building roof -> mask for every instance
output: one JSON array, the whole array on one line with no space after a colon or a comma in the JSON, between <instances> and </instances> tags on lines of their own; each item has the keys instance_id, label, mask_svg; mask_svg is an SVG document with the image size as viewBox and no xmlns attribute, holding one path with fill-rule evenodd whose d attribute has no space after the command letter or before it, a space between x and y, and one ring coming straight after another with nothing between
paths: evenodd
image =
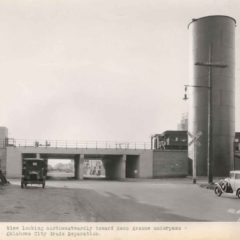
<instances>
[{"instance_id":1,"label":"building roof","mask_svg":"<svg viewBox=\"0 0 240 240\"><path fill-rule=\"evenodd\" d=\"M197 21L200 20L208 18L219 17L229 18L230 19L234 21L234 22L236 26L236 19L235 19L232 17L225 15L208 15L210 16L206 16L198 18L193 18L191 22L188 24L188 29L189 27L192 23Z\"/></svg>"},{"instance_id":2,"label":"building roof","mask_svg":"<svg viewBox=\"0 0 240 240\"><path fill-rule=\"evenodd\" d=\"M159 136L163 136L169 134L176 134L174 135L182 134L187 135L187 131L183 130L167 130L159 134L154 134L153 137Z\"/></svg>"}]
</instances>

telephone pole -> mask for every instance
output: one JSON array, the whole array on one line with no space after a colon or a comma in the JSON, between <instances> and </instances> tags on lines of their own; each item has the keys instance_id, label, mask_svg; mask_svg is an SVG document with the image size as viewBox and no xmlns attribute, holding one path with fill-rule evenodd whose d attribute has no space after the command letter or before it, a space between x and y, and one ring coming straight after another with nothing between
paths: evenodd
<instances>
[{"instance_id":1,"label":"telephone pole","mask_svg":"<svg viewBox=\"0 0 240 240\"><path fill-rule=\"evenodd\" d=\"M208 183L211 184L213 183L213 157L212 148L213 129L212 111L212 94L213 90L212 77L212 68L216 67L217 68L224 68L228 66L226 64L216 63L218 62L214 63L212 61L212 44L210 44L209 49L209 57L208 62L196 62L195 65L199 66L208 67L208 90L209 88L208 95L208 149L207 160L208 166L207 164L208 170Z\"/></svg>"}]
</instances>

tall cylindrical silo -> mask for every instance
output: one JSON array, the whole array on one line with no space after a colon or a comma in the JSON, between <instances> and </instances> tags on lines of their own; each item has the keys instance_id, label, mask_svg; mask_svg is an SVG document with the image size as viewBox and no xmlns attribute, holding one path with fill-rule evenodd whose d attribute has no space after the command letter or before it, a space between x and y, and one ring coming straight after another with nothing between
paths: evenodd
<instances>
[{"instance_id":1,"label":"tall cylindrical silo","mask_svg":"<svg viewBox=\"0 0 240 240\"><path fill-rule=\"evenodd\" d=\"M189 68L190 72L189 87L189 121L188 132L194 136L201 131L202 135L198 139L199 144L195 144L195 152L194 151L194 144L190 144L188 152L189 158L193 159L195 153L197 172L197 176L206 176L208 167L208 130L210 126L212 132L211 136L212 144L212 167L214 176L224 176L228 175L230 169L233 169L233 147L235 128L235 32L236 20L230 17L217 15L215 16L209 16L195 19L189 24L190 38L190 64ZM212 97L211 106L211 121L209 121L209 90ZM192 139L189 136L189 144Z\"/></svg>"}]
</instances>

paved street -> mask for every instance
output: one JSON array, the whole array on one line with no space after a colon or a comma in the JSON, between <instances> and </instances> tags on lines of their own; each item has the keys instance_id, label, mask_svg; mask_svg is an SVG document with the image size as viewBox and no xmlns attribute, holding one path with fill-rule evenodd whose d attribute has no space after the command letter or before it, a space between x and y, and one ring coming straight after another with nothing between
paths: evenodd
<instances>
[{"instance_id":1,"label":"paved street","mask_svg":"<svg viewBox=\"0 0 240 240\"><path fill-rule=\"evenodd\" d=\"M0 188L0 221L43 221L47 222L52 221L75 221L108 222L123 221L128 222L153 221L238 221L240 218L240 200L232 195L224 195L220 197L215 196L212 190L202 188L198 185L193 185L191 179L154 179L150 180L111 181L99 180L86 180L82 181L70 180L51 180L47 181L45 190L39 185L30 186L26 189L20 189L20 180L10 180L11 184Z\"/></svg>"}]
</instances>

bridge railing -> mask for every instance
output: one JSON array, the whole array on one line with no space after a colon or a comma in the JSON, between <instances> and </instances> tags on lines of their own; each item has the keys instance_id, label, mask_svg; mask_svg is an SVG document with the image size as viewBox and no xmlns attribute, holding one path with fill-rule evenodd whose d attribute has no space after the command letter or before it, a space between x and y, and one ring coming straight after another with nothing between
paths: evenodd
<instances>
[{"instance_id":1,"label":"bridge railing","mask_svg":"<svg viewBox=\"0 0 240 240\"><path fill-rule=\"evenodd\" d=\"M72 148L78 149L82 148L89 149L142 149L151 149L151 145L150 142L128 142L106 141L85 141L63 140L40 140L22 139L18 139L9 138L6 142L6 146L21 147L31 147L52 148L69 148L74 149Z\"/></svg>"}]
</instances>

